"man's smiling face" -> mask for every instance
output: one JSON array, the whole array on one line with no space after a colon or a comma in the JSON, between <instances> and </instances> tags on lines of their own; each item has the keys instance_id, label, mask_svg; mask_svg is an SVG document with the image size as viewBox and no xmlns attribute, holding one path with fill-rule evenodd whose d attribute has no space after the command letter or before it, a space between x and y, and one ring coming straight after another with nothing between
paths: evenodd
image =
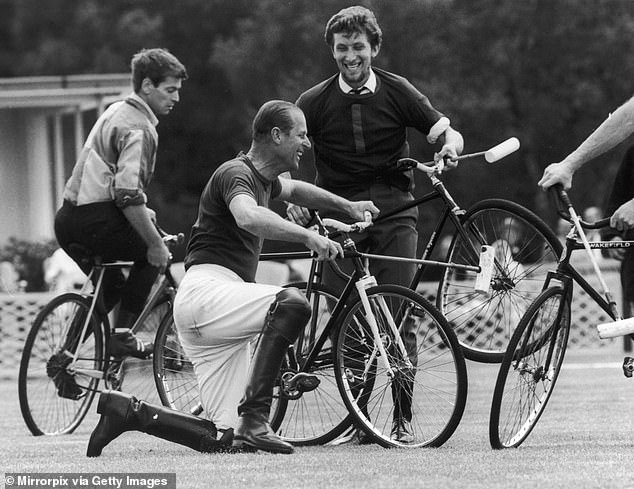
<instances>
[{"instance_id":1,"label":"man's smiling face","mask_svg":"<svg viewBox=\"0 0 634 489\"><path fill-rule=\"evenodd\" d=\"M356 88L363 86L369 77L372 60L378 53L379 49L371 46L366 33L353 32L352 34L344 33L335 33L333 36L333 48L332 46L333 57L343 78L351 87Z\"/></svg>"}]
</instances>

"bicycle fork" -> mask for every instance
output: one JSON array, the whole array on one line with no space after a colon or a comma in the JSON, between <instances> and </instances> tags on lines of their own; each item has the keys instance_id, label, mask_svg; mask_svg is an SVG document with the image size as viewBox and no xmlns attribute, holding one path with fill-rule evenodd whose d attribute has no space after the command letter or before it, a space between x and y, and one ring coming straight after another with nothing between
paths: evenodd
<instances>
[{"instance_id":1,"label":"bicycle fork","mask_svg":"<svg viewBox=\"0 0 634 489\"><path fill-rule=\"evenodd\" d=\"M358 280L355 284L361 300L365 313L365 319L370 327L375 345L368 362L363 373L364 379L367 375L369 366L372 365L377 355L379 356L387 375L390 380L394 379L395 374L390 364L381 333L367 294L367 289L377 285L376 279L370 275L366 275ZM387 321L389 329L396 343L397 348L403 358L406 369L413 368L403 341L390 311L383 297L378 296L377 300L379 308Z\"/></svg>"}]
</instances>

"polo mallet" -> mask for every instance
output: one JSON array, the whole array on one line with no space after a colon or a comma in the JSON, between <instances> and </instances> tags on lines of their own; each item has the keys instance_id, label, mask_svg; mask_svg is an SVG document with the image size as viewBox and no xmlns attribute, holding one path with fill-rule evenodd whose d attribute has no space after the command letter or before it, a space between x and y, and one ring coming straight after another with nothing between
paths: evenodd
<instances>
[{"instance_id":1,"label":"polo mallet","mask_svg":"<svg viewBox=\"0 0 634 489\"><path fill-rule=\"evenodd\" d=\"M489 163L495 162L518 150L520 146L520 142L516 137L512 137L487 150L458 156L458 157L451 161L459 161L484 156L484 159ZM437 164L435 161L431 161L422 163L410 158L403 158L398 160L397 167L410 169L415 167L419 170L429 172L431 167L435 166Z\"/></svg>"}]
</instances>

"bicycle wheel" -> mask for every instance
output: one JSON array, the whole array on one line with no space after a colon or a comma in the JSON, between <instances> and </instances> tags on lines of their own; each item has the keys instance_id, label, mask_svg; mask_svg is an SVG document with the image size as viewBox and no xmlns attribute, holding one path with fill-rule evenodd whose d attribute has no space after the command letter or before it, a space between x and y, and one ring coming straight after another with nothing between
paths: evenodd
<instances>
[{"instance_id":1,"label":"bicycle wheel","mask_svg":"<svg viewBox=\"0 0 634 489\"><path fill-rule=\"evenodd\" d=\"M139 359L128 355L120 362L112 363L112 367L108 373L111 388L133 395L138 398L151 402L159 402L160 398L155 388L153 364L152 359ZM155 304L141 323L133 329L135 336L147 344L155 342L159 326L165 318L172 315L172 305L167 296L164 301Z\"/></svg>"},{"instance_id":2,"label":"bicycle wheel","mask_svg":"<svg viewBox=\"0 0 634 489\"><path fill-rule=\"evenodd\" d=\"M454 333L440 312L428 301L410 289L392 285L380 285L367 290L369 304L377 323L381 343L376 342L360 298L350 306L339 330L336 342L336 377L341 394L356 423L375 441L385 447L401 447L414 448L426 446L439 447L455 432L464 411L467 393L467 375L464 357Z\"/></svg>"},{"instance_id":3,"label":"bicycle wheel","mask_svg":"<svg viewBox=\"0 0 634 489\"><path fill-rule=\"evenodd\" d=\"M495 449L517 447L527 438L541 416L552 393L564 358L570 327L570 301L562 287L552 287L545 290L530 307L522 319L510 342L499 371L495 387L490 417L489 432L491 446Z\"/></svg>"},{"instance_id":4,"label":"bicycle wheel","mask_svg":"<svg viewBox=\"0 0 634 489\"><path fill-rule=\"evenodd\" d=\"M48 435L72 433L79 425L87 413L93 399L99 380L82 371L90 370L94 373L101 370L103 365L103 340L100 323L93 315L83 339L82 330L90 308L90 301L79 294L67 293L52 299L37 315L27 337L21 357L18 382L18 390L21 413L27 426L33 435ZM72 363L76 353L77 361Z\"/></svg>"},{"instance_id":5,"label":"bicycle wheel","mask_svg":"<svg viewBox=\"0 0 634 489\"><path fill-rule=\"evenodd\" d=\"M275 388L270 418L271 427L286 441L298 446L322 444L332 441L344 432L353 422L339 393L335 376L332 339L328 337L311 365L305 365L306 359L330 318L337 298L335 293L323 285L314 285L309 299L312 311L311 318L294 346L300 373L315 377L320 383L314 390L304 391L301 382L292 385L287 381L297 374L297 368L289 368L288 359L282 367L280 379ZM286 286L299 288L304 293L307 288L307 283L296 283Z\"/></svg>"},{"instance_id":6,"label":"bicycle wheel","mask_svg":"<svg viewBox=\"0 0 634 489\"><path fill-rule=\"evenodd\" d=\"M491 245L495 251L495 264L488 294L475 291L476 273L452 268L445 269L438 288L437 305L454 330L467 359L488 363L500 362L515 328L531 303L540 293L548 271L554 267L562 250L562 245L547 225L531 211L510 201L492 199L479 202L465 213L463 227L467 234L467 238L457 231L452 240L448 254L448 262L477 266L482 245Z\"/></svg>"},{"instance_id":7,"label":"bicycle wheel","mask_svg":"<svg viewBox=\"0 0 634 489\"><path fill-rule=\"evenodd\" d=\"M162 404L180 411L190 413L200 413L199 387L192 363L185 354L181 345L173 318L172 312L170 307L170 313L163 318L156 335L153 354L153 366L155 383L160 400Z\"/></svg>"}]
</instances>

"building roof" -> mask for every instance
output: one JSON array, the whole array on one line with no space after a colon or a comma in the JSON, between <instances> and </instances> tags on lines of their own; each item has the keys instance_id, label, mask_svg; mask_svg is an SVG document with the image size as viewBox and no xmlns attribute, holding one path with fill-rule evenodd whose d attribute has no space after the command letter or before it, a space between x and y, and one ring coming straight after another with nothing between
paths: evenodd
<instances>
[{"instance_id":1,"label":"building roof","mask_svg":"<svg viewBox=\"0 0 634 489\"><path fill-rule=\"evenodd\" d=\"M0 109L29 108L79 108L83 111L104 106L132 91L131 81L129 72L124 74L99 74L0 78Z\"/></svg>"}]
</instances>

